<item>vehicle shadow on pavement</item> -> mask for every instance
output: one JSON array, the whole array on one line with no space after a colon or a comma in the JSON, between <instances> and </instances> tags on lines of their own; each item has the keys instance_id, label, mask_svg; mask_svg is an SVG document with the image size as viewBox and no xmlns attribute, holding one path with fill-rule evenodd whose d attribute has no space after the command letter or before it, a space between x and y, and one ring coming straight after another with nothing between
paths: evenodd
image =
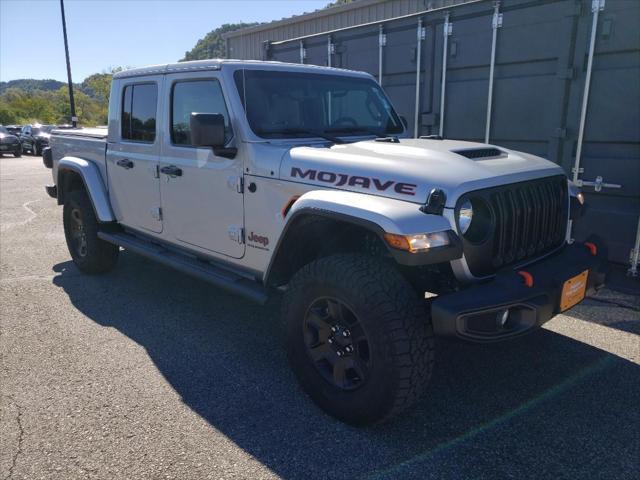
<instances>
[{"instance_id":1,"label":"vehicle shadow on pavement","mask_svg":"<svg viewBox=\"0 0 640 480\"><path fill-rule=\"evenodd\" d=\"M82 276L71 261L56 265L54 283L65 290L76 308L97 324L115 328L146 349L153 363L191 409L273 472L288 479L343 478L619 478L630 477L638 470L640 367L619 357L544 329L523 339L495 346L476 346L444 341L438 343L436 370L428 392L416 408L388 424L359 429L347 426L322 413L300 390L287 364L279 328L279 303L276 299L264 308L129 253L123 251L117 268L106 276Z\"/></svg>"}]
</instances>

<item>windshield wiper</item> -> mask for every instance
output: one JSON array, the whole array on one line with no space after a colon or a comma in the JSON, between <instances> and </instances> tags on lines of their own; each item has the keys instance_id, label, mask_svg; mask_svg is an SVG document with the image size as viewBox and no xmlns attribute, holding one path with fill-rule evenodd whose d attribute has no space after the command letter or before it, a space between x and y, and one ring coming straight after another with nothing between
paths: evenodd
<instances>
[{"instance_id":1,"label":"windshield wiper","mask_svg":"<svg viewBox=\"0 0 640 480\"><path fill-rule=\"evenodd\" d=\"M296 129L268 130L262 130L255 132L258 134L280 134L284 135L291 134L307 134L316 137L322 138L332 142L332 143L339 144L345 143L342 139L328 134L323 131L321 131L310 129L306 129L294 128Z\"/></svg>"},{"instance_id":2,"label":"windshield wiper","mask_svg":"<svg viewBox=\"0 0 640 480\"><path fill-rule=\"evenodd\" d=\"M348 127L341 128L337 128L329 129L327 131L333 132L354 133L362 133L370 135L374 135L377 138L388 138L393 137L380 131L365 128L357 127L350 128Z\"/></svg>"}]
</instances>

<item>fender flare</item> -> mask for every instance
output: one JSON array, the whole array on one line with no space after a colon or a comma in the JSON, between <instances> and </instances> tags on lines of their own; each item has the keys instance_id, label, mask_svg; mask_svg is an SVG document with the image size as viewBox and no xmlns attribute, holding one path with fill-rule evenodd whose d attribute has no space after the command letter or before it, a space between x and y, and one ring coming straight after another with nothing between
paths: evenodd
<instances>
[{"instance_id":1,"label":"fender flare","mask_svg":"<svg viewBox=\"0 0 640 480\"><path fill-rule=\"evenodd\" d=\"M64 202L64 183L62 180L65 173L70 171L79 175L89 196L95 212L98 221L103 223L116 221L109 200L107 190L102 179L100 172L96 164L81 158L68 156L63 158L58 162L57 169L58 203L61 204Z\"/></svg>"},{"instance_id":2,"label":"fender flare","mask_svg":"<svg viewBox=\"0 0 640 480\"><path fill-rule=\"evenodd\" d=\"M304 215L319 216L357 225L370 231L379 237L397 263L409 266L425 265L449 261L462 256L462 243L452 229L449 220L440 215L426 214L419 210L421 205L404 201L354 192L334 190L314 190L301 195L293 204L285 216L286 222L277 243L264 277L264 282L268 282L282 245L296 220ZM384 233L406 234L434 233L448 230L451 240L451 245L422 253L412 253L391 248L383 238Z\"/></svg>"}]
</instances>

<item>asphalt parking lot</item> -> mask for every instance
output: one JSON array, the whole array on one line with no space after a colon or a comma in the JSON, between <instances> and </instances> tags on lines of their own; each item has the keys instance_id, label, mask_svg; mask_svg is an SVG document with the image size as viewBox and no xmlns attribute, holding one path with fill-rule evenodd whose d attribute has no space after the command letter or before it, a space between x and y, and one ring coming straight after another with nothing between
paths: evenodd
<instances>
[{"instance_id":1,"label":"asphalt parking lot","mask_svg":"<svg viewBox=\"0 0 640 480\"><path fill-rule=\"evenodd\" d=\"M0 479L151 478L200 479L250 478L321 479L606 478L637 478L640 465L640 296L633 289L624 294L606 289L529 337L497 346L475 346L439 341L436 371L428 394L411 413L391 423L366 429L350 428L321 413L301 392L287 366L278 329L278 301L262 308L124 251L115 272L94 277L79 274L68 257L61 222L61 209L43 190L52 178L39 157L0 158L0 407Z\"/></svg>"}]
</instances>

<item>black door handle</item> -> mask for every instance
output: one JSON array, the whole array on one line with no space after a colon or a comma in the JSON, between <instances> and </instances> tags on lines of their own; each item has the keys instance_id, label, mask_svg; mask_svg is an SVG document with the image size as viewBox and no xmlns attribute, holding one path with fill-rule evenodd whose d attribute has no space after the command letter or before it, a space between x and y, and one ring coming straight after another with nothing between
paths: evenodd
<instances>
[{"instance_id":1,"label":"black door handle","mask_svg":"<svg viewBox=\"0 0 640 480\"><path fill-rule=\"evenodd\" d=\"M177 177L182 176L182 169L179 168L174 165L168 165L170 166L161 167L160 172L168 175L172 177Z\"/></svg>"},{"instance_id":2,"label":"black door handle","mask_svg":"<svg viewBox=\"0 0 640 480\"><path fill-rule=\"evenodd\" d=\"M131 160L127 159L121 159L116 162L117 165L126 169L130 169L134 167L134 163Z\"/></svg>"}]
</instances>

